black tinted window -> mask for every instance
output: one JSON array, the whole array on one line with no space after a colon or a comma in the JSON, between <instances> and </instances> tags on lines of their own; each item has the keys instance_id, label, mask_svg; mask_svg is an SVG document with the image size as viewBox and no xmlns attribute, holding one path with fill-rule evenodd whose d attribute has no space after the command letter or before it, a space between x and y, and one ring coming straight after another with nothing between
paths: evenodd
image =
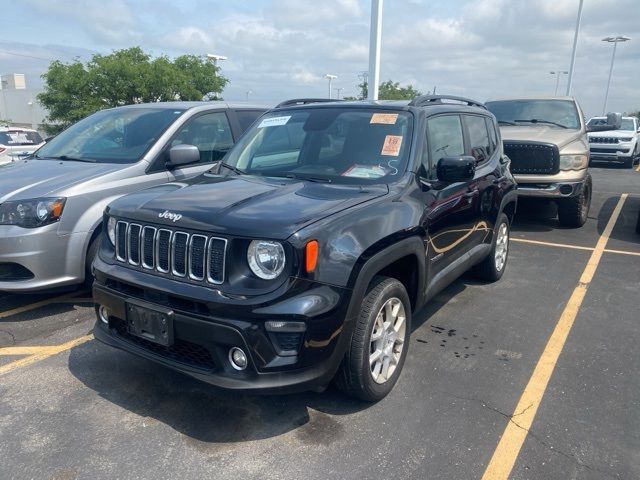
<instances>
[{"instance_id":1,"label":"black tinted window","mask_svg":"<svg viewBox=\"0 0 640 480\"><path fill-rule=\"evenodd\" d=\"M465 115L464 117L469 137L469 150L465 153L475 158L477 162L481 162L485 161L489 158L491 149L487 128L484 117L478 116Z\"/></svg>"},{"instance_id":2,"label":"black tinted window","mask_svg":"<svg viewBox=\"0 0 640 480\"><path fill-rule=\"evenodd\" d=\"M259 117L264 113L263 111L243 110L237 110L236 113L241 130L243 132L249 128L255 121Z\"/></svg>"},{"instance_id":3,"label":"black tinted window","mask_svg":"<svg viewBox=\"0 0 640 480\"><path fill-rule=\"evenodd\" d=\"M182 144L196 145L200 152L200 163L209 163L214 162L222 158L225 154L234 144L230 126L225 112L215 112L198 116L186 122L171 142L171 146Z\"/></svg>"},{"instance_id":4,"label":"black tinted window","mask_svg":"<svg viewBox=\"0 0 640 480\"><path fill-rule=\"evenodd\" d=\"M460 117L456 115L447 115L431 118L428 122L428 133L429 151L431 162L431 168L435 168L439 160L444 157L454 157L464 155L464 139Z\"/></svg>"},{"instance_id":5,"label":"black tinted window","mask_svg":"<svg viewBox=\"0 0 640 480\"><path fill-rule=\"evenodd\" d=\"M22 146L37 145L43 142L42 137L37 132L17 130L8 130L10 131L0 132L0 144L11 146Z\"/></svg>"},{"instance_id":6,"label":"black tinted window","mask_svg":"<svg viewBox=\"0 0 640 480\"><path fill-rule=\"evenodd\" d=\"M498 139L497 134L494 123L491 119L485 118L487 129L489 133L490 147L489 155L493 155L497 148L498 144Z\"/></svg>"}]
</instances>

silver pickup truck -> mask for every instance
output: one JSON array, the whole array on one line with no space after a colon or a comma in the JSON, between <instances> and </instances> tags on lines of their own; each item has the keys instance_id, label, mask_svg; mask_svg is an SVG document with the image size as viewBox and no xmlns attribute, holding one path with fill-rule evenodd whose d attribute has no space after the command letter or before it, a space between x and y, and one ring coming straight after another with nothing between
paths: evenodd
<instances>
[{"instance_id":1,"label":"silver pickup truck","mask_svg":"<svg viewBox=\"0 0 640 480\"><path fill-rule=\"evenodd\" d=\"M0 291L31 291L82 283L91 277L90 266L97 249L104 211L107 204L120 196L152 186L191 178L207 170L224 156L245 129L268 109L262 106L221 102L168 102L126 106L100 111L73 125L45 144L27 159L0 166Z\"/></svg>"}]
</instances>

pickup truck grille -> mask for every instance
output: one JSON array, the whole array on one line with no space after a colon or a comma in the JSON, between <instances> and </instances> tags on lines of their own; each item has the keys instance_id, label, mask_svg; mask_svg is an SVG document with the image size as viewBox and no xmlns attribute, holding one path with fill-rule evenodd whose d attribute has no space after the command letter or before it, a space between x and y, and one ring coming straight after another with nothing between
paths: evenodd
<instances>
[{"instance_id":1,"label":"pickup truck grille","mask_svg":"<svg viewBox=\"0 0 640 480\"><path fill-rule=\"evenodd\" d=\"M199 234L133 223L118 221L116 225L116 258L119 262L145 270L174 277L187 278L192 281L219 284L223 283L224 279L225 256L227 243L226 239Z\"/></svg>"},{"instance_id":2,"label":"pickup truck grille","mask_svg":"<svg viewBox=\"0 0 640 480\"><path fill-rule=\"evenodd\" d=\"M615 144L619 143L619 139L615 137L589 137L589 141L590 143L611 144Z\"/></svg>"},{"instance_id":3,"label":"pickup truck grille","mask_svg":"<svg viewBox=\"0 0 640 480\"><path fill-rule=\"evenodd\" d=\"M505 154L511 159L511 171L515 174L545 174L552 175L558 173L560 161L558 149L556 145L544 143L516 141L503 141Z\"/></svg>"}]
</instances>

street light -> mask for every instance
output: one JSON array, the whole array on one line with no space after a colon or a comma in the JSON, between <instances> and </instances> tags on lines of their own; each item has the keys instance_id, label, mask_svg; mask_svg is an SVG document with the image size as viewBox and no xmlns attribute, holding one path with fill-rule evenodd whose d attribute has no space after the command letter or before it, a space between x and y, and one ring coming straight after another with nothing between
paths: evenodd
<instances>
[{"instance_id":1,"label":"street light","mask_svg":"<svg viewBox=\"0 0 640 480\"><path fill-rule=\"evenodd\" d=\"M579 0L578 12L573 42L572 54L571 58L566 91L566 96L570 96L571 92L573 75L577 48L577 44L580 27L583 5L583 0Z\"/></svg>"},{"instance_id":2,"label":"street light","mask_svg":"<svg viewBox=\"0 0 640 480\"><path fill-rule=\"evenodd\" d=\"M602 41L612 43L614 44L611 61L610 68L607 85L604 102L603 111L603 115L606 115L607 106L609 91L612 75L615 57L617 47L617 43L621 42L625 42L631 40L631 37L621 36L616 36L614 37L610 36L602 39Z\"/></svg>"},{"instance_id":3,"label":"street light","mask_svg":"<svg viewBox=\"0 0 640 480\"><path fill-rule=\"evenodd\" d=\"M337 99L340 100L341 98L341 93L343 89L343 87L338 87L333 89L337 92Z\"/></svg>"},{"instance_id":4,"label":"street light","mask_svg":"<svg viewBox=\"0 0 640 480\"><path fill-rule=\"evenodd\" d=\"M337 75L327 74L325 74L325 78L327 78L329 82L328 83L328 98L331 99L332 97L332 86L331 88L332 82L333 80L338 78Z\"/></svg>"},{"instance_id":5,"label":"street light","mask_svg":"<svg viewBox=\"0 0 640 480\"><path fill-rule=\"evenodd\" d=\"M380 77L381 32L382 28L383 0L371 0L371 7L370 39L369 50L369 72L368 74L370 81L368 85L368 100L378 100Z\"/></svg>"},{"instance_id":6,"label":"street light","mask_svg":"<svg viewBox=\"0 0 640 480\"><path fill-rule=\"evenodd\" d=\"M560 75L562 74L566 75L570 72L566 71L550 71L552 72L548 72L552 75L556 75L556 79L555 90L554 96L557 96L558 92L559 83Z\"/></svg>"},{"instance_id":7,"label":"street light","mask_svg":"<svg viewBox=\"0 0 640 480\"><path fill-rule=\"evenodd\" d=\"M249 99L249 95L253 93L253 91L251 90L247 90L246 93L246 101L250 100Z\"/></svg>"},{"instance_id":8,"label":"street light","mask_svg":"<svg viewBox=\"0 0 640 480\"><path fill-rule=\"evenodd\" d=\"M217 65L218 60L219 61L223 61L228 59L228 57L220 55L212 54L210 53L206 55L208 59L213 61L214 65L218 66Z\"/></svg>"}]
</instances>

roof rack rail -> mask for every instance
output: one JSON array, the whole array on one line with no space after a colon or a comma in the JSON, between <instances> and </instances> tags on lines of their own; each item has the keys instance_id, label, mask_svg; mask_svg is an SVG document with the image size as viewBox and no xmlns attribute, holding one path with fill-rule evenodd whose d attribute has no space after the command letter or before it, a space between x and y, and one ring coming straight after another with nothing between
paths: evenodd
<instances>
[{"instance_id":1,"label":"roof rack rail","mask_svg":"<svg viewBox=\"0 0 640 480\"><path fill-rule=\"evenodd\" d=\"M304 105L314 103L334 102L343 101L338 99L314 98L300 98L296 99L285 100L274 107L277 108L287 106Z\"/></svg>"},{"instance_id":2,"label":"roof rack rail","mask_svg":"<svg viewBox=\"0 0 640 480\"><path fill-rule=\"evenodd\" d=\"M486 106L482 103L468 98L448 95L423 95L418 97L417 97L410 102L408 106L426 106L432 104L444 104L443 100L450 100L460 102L465 104L469 106L473 106L482 108L486 109Z\"/></svg>"}]
</instances>

